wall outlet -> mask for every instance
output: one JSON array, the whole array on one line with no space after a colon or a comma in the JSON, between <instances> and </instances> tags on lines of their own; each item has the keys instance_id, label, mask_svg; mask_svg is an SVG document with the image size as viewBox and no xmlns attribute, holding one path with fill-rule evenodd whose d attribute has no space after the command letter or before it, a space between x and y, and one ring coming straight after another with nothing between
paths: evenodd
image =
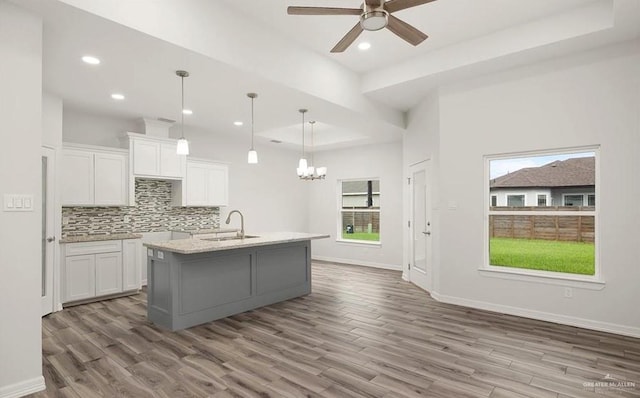
<instances>
[{"instance_id":1,"label":"wall outlet","mask_svg":"<svg viewBox=\"0 0 640 398\"><path fill-rule=\"evenodd\" d=\"M564 290L564 297L567 298L572 298L573 296L573 289L569 287L565 287Z\"/></svg>"}]
</instances>

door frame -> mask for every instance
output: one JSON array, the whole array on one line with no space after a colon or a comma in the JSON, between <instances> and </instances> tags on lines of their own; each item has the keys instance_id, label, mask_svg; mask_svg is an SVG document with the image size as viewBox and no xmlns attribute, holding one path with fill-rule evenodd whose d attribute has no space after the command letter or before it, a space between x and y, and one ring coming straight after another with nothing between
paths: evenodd
<instances>
[{"instance_id":1,"label":"door frame","mask_svg":"<svg viewBox=\"0 0 640 398\"><path fill-rule=\"evenodd\" d=\"M414 228L415 224L413 211L414 205L414 184L413 177L414 173L424 170L425 174L425 183L427 187L426 200L426 217L433 225L432 209L431 200L432 202L431 190L432 184L431 161L430 157L425 159L408 165L407 173L409 181L408 188L408 207L407 211L408 217L408 233L407 258L409 266L407 277L408 282L412 282L411 274L414 269ZM430 292L433 290L433 272L432 239L430 236L426 241L426 290Z\"/></svg>"},{"instance_id":2,"label":"door frame","mask_svg":"<svg viewBox=\"0 0 640 398\"><path fill-rule=\"evenodd\" d=\"M42 203L45 203L46 209L42 209L43 215L43 220L46 216L46 232L42 227L43 236L50 237L54 237L53 241L44 243L46 248L42 256L46 263L42 278L42 282L45 292L47 292L46 296L41 296L41 315L45 316L55 311L55 305L56 301L55 296L57 290L54 281L54 277L56 265L56 258L59 252L57 249L58 244L57 240L56 221L56 153L55 149L49 147L43 146L41 152L42 158L47 158L46 174L41 176L43 183L46 178L46 189L42 190Z\"/></svg>"}]
</instances>

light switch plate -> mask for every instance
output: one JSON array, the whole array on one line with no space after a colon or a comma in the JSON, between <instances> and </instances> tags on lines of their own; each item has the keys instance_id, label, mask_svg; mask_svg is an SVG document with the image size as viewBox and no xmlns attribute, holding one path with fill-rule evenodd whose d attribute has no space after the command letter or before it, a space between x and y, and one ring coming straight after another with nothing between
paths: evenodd
<instances>
[{"instance_id":1,"label":"light switch plate","mask_svg":"<svg viewBox=\"0 0 640 398\"><path fill-rule=\"evenodd\" d=\"M3 201L3 210L7 212L18 212L33 211L33 195L15 194L4 194Z\"/></svg>"}]
</instances>

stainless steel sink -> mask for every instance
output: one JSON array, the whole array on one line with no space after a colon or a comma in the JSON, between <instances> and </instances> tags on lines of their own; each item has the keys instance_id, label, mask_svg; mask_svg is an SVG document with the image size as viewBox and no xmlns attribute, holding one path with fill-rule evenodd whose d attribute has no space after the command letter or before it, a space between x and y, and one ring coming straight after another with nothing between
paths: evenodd
<instances>
[{"instance_id":1,"label":"stainless steel sink","mask_svg":"<svg viewBox=\"0 0 640 398\"><path fill-rule=\"evenodd\" d=\"M251 235L245 235L244 237L234 236L227 236L208 238L203 238L200 240L211 241L221 241L238 240L255 238L259 238L259 236Z\"/></svg>"}]
</instances>

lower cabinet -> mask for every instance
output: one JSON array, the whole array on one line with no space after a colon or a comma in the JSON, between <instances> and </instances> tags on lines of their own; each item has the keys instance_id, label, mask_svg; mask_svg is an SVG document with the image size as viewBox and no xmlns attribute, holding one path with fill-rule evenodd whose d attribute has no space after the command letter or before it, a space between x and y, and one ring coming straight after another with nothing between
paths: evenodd
<instances>
[{"instance_id":1,"label":"lower cabinet","mask_svg":"<svg viewBox=\"0 0 640 398\"><path fill-rule=\"evenodd\" d=\"M137 291L140 287L140 261L141 239L136 239L73 243L64 243L63 254L64 258L62 274L63 286L63 303L89 299L131 291Z\"/></svg>"}]
</instances>

